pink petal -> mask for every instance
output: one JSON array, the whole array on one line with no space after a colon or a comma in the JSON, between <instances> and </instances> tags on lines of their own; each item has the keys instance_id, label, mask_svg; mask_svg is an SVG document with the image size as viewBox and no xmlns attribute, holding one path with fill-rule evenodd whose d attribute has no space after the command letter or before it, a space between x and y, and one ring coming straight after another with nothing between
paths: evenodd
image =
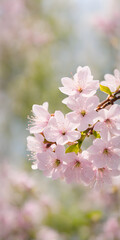
<instances>
[{"instance_id":1,"label":"pink petal","mask_svg":"<svg viewBox=\"0 0 120 240\"><path fill-rule=\"evenodd\" d=\"M64 117L63 113L60 111L55 111L55 118L57 122L57 124L61 124L60 125L64 123L65 120Z\"/></svg>"},{"instance_id":2,"label":"pink petal","mask_svg":"<svg viewBox=\"0 0 120 240\"><path fill-rule=\"evenodd\" d=\"M35 116L41 119L45 119L45 121L48 117L49 116L51 115L45 110L43 106L39 105L33 105L32 110Z\"/></svg>"}]
</instances>

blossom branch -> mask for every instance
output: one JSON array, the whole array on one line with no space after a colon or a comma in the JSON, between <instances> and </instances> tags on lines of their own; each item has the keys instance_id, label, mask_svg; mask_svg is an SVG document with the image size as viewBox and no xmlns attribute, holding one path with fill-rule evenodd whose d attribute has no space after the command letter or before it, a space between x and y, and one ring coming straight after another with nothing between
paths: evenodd
<instances>
[{"instance_id":1,"label":"blossom branch","mask_svg":"<svg viewBox=\"0 0 120 240\"><path fill-rule=\"evenodd\" d=\"M119 99L120 99L120 95L117 94L120 94L120 90L116 91L113 95L107 97L107 99L100 103L96 109L96 111L98 111L108 106L109 105L113 105L113 103Z\"/></svg>"}]
</instances>

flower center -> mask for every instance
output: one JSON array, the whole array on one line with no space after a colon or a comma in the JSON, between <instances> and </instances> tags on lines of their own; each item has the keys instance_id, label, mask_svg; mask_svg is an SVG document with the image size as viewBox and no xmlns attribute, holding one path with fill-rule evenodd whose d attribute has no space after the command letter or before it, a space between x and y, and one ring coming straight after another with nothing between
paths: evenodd
<instances>
[{"instance_id":1,"label":"flower center","mask_svg":"<svg viewBox=\"0 0 120 240\"><path fill-rule=\"evenodd\" d=\"M77 88L78 92L82 93L81 92L83 91L81 87L80 86Z\"/></svg>"},{"instance_id":2,"label":"flower center","mask_svg":"<svg viewBox=\"0 0 120 240\"><path fill-rule=\"evenodd\" d=\"M47 143L46 146L46 148L49 148L51 145L51 143Z\"/></svg>"},{"instance_id":3,"label":"flower center","mask_svg":"<svg viewBox=\"0 0 120 240\"><path fill-rule=\"evenodd\" d=\"M83 111L82 109L81 114L83 117L86 115L86 111L84 110Z\"/></svg>"},{"instance_id":4,"label":"flower center","mask_svg":"<svg viewBox=\"0 0 120 240\"><path fill-rule=\"evenodd\" d=\"M75 165L76 169L78 167L80 167L81 163L77 160L76 160Z\"/></svg>"},{"instance_id":5,"label":"flower center","mask_svg":"<svg viewBox=\"0 0 120 240\"><path fill-rule=\"evenodd\" d=\"M64 131L63 130L62 135L65 135L67 133Z\"/></svg>"},{"instance_id":6,"label":"flower center","mask_svg":"<svg viewBox=\"0 0 120 240\"><path fill-rule=\"evenodd\" d=\"M112 124L111 123L110 119L106 119L104 122L108 125Z\"/></svg>"},{"instance_id":7,"label":"flower center","mask_svg":"<svg viewBox=\"0 0 120 240\"><path fill-rule=\"evenodd\" d=\"M106 147L103 151L103 154L108 155L109 153L109 151Z\"/></svg>"},{"instance_id":8,"label":"flower center","mask_svg":"<svg viewBox=\"0 0 120 240\"><path fill-rule=\"evenodd\" d=\"M104 172L105 168L103 167L104 168L99 168L97 169L101 172Z\"/></svg>"},{"instance_id":9,"label":"flower center","mask_svg":"<svg viewBox=\"0 0 120 240\"><path fill-rule=\"evenodd\" d=\"M60 164L61 163L59 159L56 159L55 162L55 167L58 167Z\"/></svg>"}]
</instances>

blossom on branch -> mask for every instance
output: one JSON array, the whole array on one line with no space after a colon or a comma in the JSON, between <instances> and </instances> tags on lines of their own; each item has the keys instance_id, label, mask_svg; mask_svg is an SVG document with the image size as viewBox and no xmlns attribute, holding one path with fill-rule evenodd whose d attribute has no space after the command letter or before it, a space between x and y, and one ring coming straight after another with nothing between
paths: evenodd
<instances>
[{"instance_id":1,"label":"blossom on branch","mask_svg":"<svg viewBox=\"0 0 120 240\"><path fill-rule=\"evenodd\" d=\"M66 77L61 80L64 87L61 87L59 88L61 92L68 95L77 96L81 95L88 96L93 96L96 92L96 91L99 87L99 81L97 80L93 80L93 75L92 77L91 72L89 68L90 67L84 66L86 67L81 67L79 66L77 70L77 73L73 76L73 80L70 78Z\"/></svg>"},{"instance_id":2,"label":"blossom on branch","mask_svg":"<svg viewBox=\"0 0 120 240\"><path fill-rule=\"evenodd\" d=\"M62 178L68 183L83 183L87 185L93 186L99 189L107 185L112 183L112 178L120 175L120 107L118 104L114 104L116 100L120 99L120 74L118 70L115 70L115 77L108 75L105 80L112 79L105 85L100 85L100 90L108 94L108 97L103 102L99 103L99 98L95 95L99 82L98 80L93 80L89 67L78 67L77 72L72 79L68 78L62 78L63 87L59 88L62 92L68 95L62 102L68 106L71 111L65 115L60 111L56 111L52 115L48 111L48 103L43 103L43 105L33 105L33 112L34 116L32 125L29 129L33 136L27 138L28 144L28 148L33 154L33 163L32 168L42 170L47 177L51 177L53 179ZM89 138L90 136L94 136L93 141L85 151L83 151L84 138ZM114 81L114 87L111 89L111 81ZM110 105L109 109L104 109Z\"/></svg>"},{"instance_id":3,"label":"blossom on branch","mask_svg":"<svg viewBox=\"0 0 120 240\"><path fill-rule=\"evenodd\" d=\"M114 75L108 74L105 75L105 81L103 81L102 80L101 85L109 87L109 90L110 88L111 92L114 92L120 88L120 73L116 68L114 71Z\"/></svg>"},{"instance_id":4,"label":"blossom on branch","mask_svg":"<svg viewBox=\"0 0 120 240\"><path fill-rule=\"evenodd\" d=\"M48 125L44 130L44 134L46 139L51 142L57 142L55 143L63 145L69 142L73 142L78 139L80 138L80 132L76 131L77 124L73 124L69 119L67 115L64 117L63 113L60 111L56 111L54 115L55 116L51 118Z\"/></svg>"}]
</instances>

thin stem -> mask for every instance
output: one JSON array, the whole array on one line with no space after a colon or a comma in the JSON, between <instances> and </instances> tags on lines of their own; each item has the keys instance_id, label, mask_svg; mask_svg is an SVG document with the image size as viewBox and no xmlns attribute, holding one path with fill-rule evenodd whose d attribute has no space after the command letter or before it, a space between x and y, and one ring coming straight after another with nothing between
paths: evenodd
<instances>
[{"instance_id":1,"label":"thin stem","mask_svg":"<svg viewBox=\"0 0 120 240\"><path fill-rule=\"evenodd\" d=\"M120 94L120 90L116 91L113 95L107 97L107 99L100 103L96 109L96 111L98 111L108 106L109 105L113 105L113 103L119 99L120 99L120 95L117 94Z\"/></svg>"},{"instance_id":2,"label":"thin stem","mask_svg":"<svg viewBox=\"0 0 120 240\"><path fill-rule=\"evenodd\" d=\"M120 95L117 94L120 94L120 90L117 90L115 93L107 97L107 99L106 99L100 103L96 109L97 112L102 109L103 109L109 105L113 105L115 101L118 101L116 100L120 99ZM96 123L91 126L92 127L87 128L87 131L86 129L87 132L88 137L89 135L93 134L93 130Z\"/></svg>"}]
</instances>

